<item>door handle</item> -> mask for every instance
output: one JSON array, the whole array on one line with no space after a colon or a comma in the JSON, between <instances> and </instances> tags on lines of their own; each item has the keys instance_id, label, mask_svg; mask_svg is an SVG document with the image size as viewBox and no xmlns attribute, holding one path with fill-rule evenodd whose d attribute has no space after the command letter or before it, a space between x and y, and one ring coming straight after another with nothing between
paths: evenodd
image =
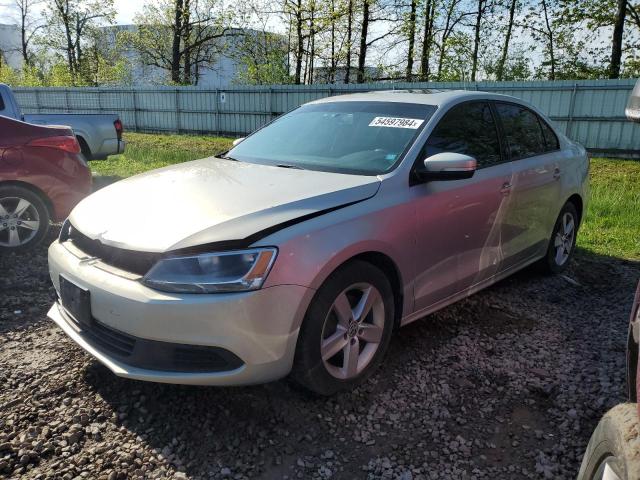
<instances>
[{"instance_id":1,"label":"door handle","mask_svg":"<svg viewBox=\"0 0 640 480\"><path fill-rule=\"evenodd\" d=\"M560 168L556 167L554 170L553 175L554 179L559 179L561 175L561 171Z\"/></svg>"},{"instance_id":2,"label":"door handle","mask_svg":"<svg viewBox=\"0 0 640 480\"><path fill-rule=\"evenodd\" d=\"M512 188L512 184L508 182L505 182L502 186L500 190L500 193L504 195L509 195L510 193Z\"/></svg>"}]
</instances>

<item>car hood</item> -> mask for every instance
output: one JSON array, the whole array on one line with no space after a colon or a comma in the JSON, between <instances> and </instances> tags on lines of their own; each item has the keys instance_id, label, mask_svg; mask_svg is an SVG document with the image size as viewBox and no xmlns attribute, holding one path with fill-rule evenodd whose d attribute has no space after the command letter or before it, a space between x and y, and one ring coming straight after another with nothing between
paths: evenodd
<instances>
[{"instance_id":1,"label":"car hood","mask_svg":"<svg viewBox=\"0 0 640 480\"><path fill-rule=\"evenodd\" d=\"M127 249L151 252L163 252L210 243L245 239L262 231L311 215L370 198L377 192L380 182L377 177L341 174L276 167L220 159L212 157L158 169L117 182L96 192L79 203L69 217L71 224L89 238L96 239L107 245Z\"/></svg>"}]
</instances>

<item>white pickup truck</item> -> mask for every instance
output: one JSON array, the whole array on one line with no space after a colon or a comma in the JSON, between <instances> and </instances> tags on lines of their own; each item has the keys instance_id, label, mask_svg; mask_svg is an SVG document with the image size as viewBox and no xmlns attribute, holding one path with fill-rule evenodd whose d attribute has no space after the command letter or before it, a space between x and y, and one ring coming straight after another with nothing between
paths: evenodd
<instances>
[{"instance_id":1,"label":"white pickup truck","mask_svg":"<svg viewBox=\"0 0 640 480\"><path fill-rule=\"evenodd\" d=\"M0 83L0 115L39 125L62 125L71 127L79 142L84 156L88 160L96 160L105 159L107 156L125 152L125 143L122 138L123 126L118 114L23 114L14 95L9 86Z\"/></svg>"}]
</instances>

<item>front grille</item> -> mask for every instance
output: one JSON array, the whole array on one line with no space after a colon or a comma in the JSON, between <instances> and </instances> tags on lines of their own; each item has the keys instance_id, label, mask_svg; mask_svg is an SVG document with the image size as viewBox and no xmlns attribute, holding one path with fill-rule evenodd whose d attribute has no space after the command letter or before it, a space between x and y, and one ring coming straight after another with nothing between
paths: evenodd
<instances>
[{"instance_id":1,"label":"front grille","mask_svg":"<svg viewBox=\"0 0 640 480\"><path fill-rule=\"evenodd\" d=\"M129 250L106 245L99 241L90 238L80 232L74 227L69 224L65 226L66 230L61 233L61 241L69 241L78 249L87 255L92 257L96 257L106 264L120 269L129 272L144 276L156 262L161 255L157 253L144 252Z\"/></svg>"},{"instance_id":2,"label":"front grille","mask_svg":"<svg viewBox=\"0 0 640 480\"><path fill-rule=\"evenodd\" d=\"M135 338L106 326L94 320L92 327L83 329L83 332L86 336L88 341L112 354L123 357L127 357L131 356L134 350L136 342Z\"/></svg>"},{"instance_id":3,"label":"front grille","mask_svg":"<svg viewBox=\"0 0 640 480\"><path fill-rule=\"evenodd\" d=\"M130 366L148 370L198 373L209 372L221 372L235 370L243 365L242 360L230 351L220 347L216 347L180 344L139 338L109 327L93 318L90 324L77 323L59 303L60 310L65 313L64 317L79 330L78 334L93 347Z\"/></svg>"}]
</instances>

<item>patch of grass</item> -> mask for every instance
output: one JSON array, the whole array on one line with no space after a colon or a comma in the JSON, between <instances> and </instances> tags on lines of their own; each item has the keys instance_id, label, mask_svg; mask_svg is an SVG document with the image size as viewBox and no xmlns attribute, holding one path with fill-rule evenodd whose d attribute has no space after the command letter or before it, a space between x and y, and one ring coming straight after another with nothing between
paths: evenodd
<instances>
[{"instance_id":1,"label":"patch of grass","mask_svg":"<svg viewBox=\"0 0 640 480\"><path fill-rule=\"evenodd\" d=\"M89 161L90 167L95 175L106 176L112 176L123 178L149 170L169 165L212 156L229 149L233 140L225 137L181 135L164 135L133 133L125 133L125 139L127 143L125 154L111 156L104 160Z\"/></svg>"},{"instance_id":2,"label":"patch of grass","mask_svg":"<svg viewBox=\"0 0 640 480\"><path fill-rule=\"evenodd\" d=\"M587 212L578 237L578 246L597 254L637 260L640 259L640 161L632 160L608 159L594 158L591 162L591 195Z\"/></svg>"},{"instance_id":3,"label":"patch of grass","mask_svg":"<svg viewBox=\"0 0 640 480\"><path fill-rule=\"evenodd\" d=\"M640 161L593 158L591 162L591 196L588 209L578 239L578 246L593 253L636 260L640 259ZM233 139L222 137L206 136L143 134L126 133L127 148L123 155L110 156L107 160L89 162L95 175L123 178L156 168L215 155L230 148Z\"/></svg>"}]
</instances>

